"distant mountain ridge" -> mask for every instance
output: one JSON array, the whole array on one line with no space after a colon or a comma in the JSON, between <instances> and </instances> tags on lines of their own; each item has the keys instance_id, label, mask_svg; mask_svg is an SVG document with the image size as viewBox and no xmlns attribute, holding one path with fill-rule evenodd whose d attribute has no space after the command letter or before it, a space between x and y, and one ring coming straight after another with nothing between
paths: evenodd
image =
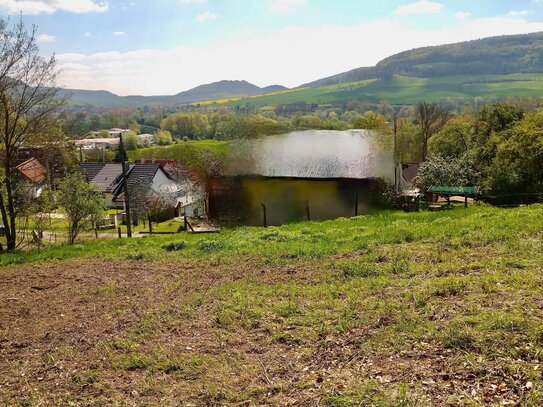
<instances>
[{"instance_id":1,"label":"distant mountain ridge","mask_svg":"<svg viewBox=\"0 0 543 407\"><path fill-rule=\"evenodd\" d=\"M261 88L244 80L225 80L198 86L192 89L169 96L119 96L111 92L102 90L98 91L89 90L67 89L62 89L61 94L71 94L70 102L75 105L89 105L97 107L110 108L132 106L142 106L148 104L160 104L171 105L187 103L201 102L211 100L223 99L264 94L286 90L289 88L279 85L273 85Z\"/></svg>"}]
</instances>

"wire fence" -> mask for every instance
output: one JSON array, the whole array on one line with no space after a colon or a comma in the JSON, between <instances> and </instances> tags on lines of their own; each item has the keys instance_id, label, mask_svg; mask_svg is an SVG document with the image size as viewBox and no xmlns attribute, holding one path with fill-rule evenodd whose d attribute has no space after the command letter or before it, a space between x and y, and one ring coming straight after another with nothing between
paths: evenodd
<instances>
[{"instance_id":1,"label":"wire fence","mask_svg":"<svg viewBox=\"0 0 543 407\"><path fill-rule=\"evenodd\" d=\"M525 193L503 194L494 194L488 195L484 194L477 197L477 199L490 204L497 207L515 207L539 203L543 203L543 192L537 192L533 193Z\"/></svg>"}]
</instances>

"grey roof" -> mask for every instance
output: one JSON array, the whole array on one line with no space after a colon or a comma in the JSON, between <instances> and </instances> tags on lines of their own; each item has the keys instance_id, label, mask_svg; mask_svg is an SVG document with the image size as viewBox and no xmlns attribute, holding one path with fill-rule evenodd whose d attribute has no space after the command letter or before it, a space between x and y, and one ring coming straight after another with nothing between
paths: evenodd
<instances>
[{"instance_id":1,"label":"grey roof","mask_svg":"<svg viewBox=\"0 0 543 407\"><path fill-rule=\"evenodd\" d=\"M93 180L99 172L103 169L106 164L104 163L83 163L79 165L79 170L86 179L89 182Z\"/></svg>"},{"instance_id":2,"label":"grey roof","mask_svg":"<svg viewBox=\"0 0 543 407\"><path fill-rule=\"evenodd\" d=\"M153 179L158 171L162 171L167 177L171 179L171 178L167 172L165 172L159 164L132 164L129 171L127 175L127 184L129 191L134 189L144 187L148 187L152 183ZM120 182L116 186L113 192L114 195L119 195L123 192L122 188L122 183Z\"/></svg>"},{"instance_id":3,"label":"grey roof","mask_svg":"<svg viewBox=\"0 0 543 407\"><path fill-rule=\"evenodd\" d=\"M96 184L100 192L105 193L113 192L117 185L121 181L122 177L122 164L105 164L102 169L98 172L94 178L90 180L92 183Z\"/></svg>"},{"instance_id":4,"label":"grey roof","mask_svg":"<svg viewBox=\"0 0 543 407\"><path fill-rule=\"evenodd\" d=\"M103 193L111 193L116 196L120 195L123 191L122 179L122 164L118 163L111 164L97 163L85 163L80 165L79 170L89 181L97 185L99 191ZM127 183L129 190L134 190L141 187L146 188L153 182L153 179L158 171L162 171L168 179L173 179L159 164L151 163L140 164L130 164L128 169L127 178Z\"/></svg>"}]
</instances>

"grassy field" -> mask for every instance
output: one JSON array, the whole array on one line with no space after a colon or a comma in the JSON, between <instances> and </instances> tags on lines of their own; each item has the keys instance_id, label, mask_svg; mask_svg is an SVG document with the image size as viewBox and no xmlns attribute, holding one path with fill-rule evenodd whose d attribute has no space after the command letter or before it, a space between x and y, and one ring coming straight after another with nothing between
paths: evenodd
<instances>
[{"instance_id":1,"label":"grassy field","mask_svg":"<svg viewBox=\"0 0 543 407\"><path fill-rule=\"evenodd\" d=\"M80 245L0 256L0 400L6 405L282 405L311 406L514 405L543 406L543 295L543 205L515 209L473 208L430 213L383 212L372 216L323 222L301 223L265 229L241 227L213 235L179 235L91 242Z\"/></svg>"},{"instance_id":2,"label":"grassy field","mask_svg":"<svg viewBox=\"0 0 543 407\"><path fill-rule=\"evenodd\" d=\"M437 78L420 78L401 76L396 76L391 80L371 80L312 88L306 88L284 94L247 98L230 102L226 105L247 105L261 106L298 103L306 103L327 104L337 102L346 102L350 100L365 100L377 103L382 100L395 104L408 104L417 103L424 100L430 102L445 98L464 98L472 101L475 97L492 98L505 98L509 96L519 96L539 98L543 92L543 74L512 74L510 75L490 75L452 76Z\"/></svg>"}]
</instances>

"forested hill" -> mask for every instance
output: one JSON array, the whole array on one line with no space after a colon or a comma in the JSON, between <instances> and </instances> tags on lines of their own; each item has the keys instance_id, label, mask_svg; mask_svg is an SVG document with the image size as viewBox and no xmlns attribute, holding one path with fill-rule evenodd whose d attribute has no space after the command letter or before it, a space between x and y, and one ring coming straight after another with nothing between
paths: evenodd
<instances>
[{"instance_id":1,"label":"forested hill","mask_svg":"<svg viewBox=\"0 0 543 407\"><path fill-rule=\"evenodd\" d=\"M62 91L71 94L70 100L72 104L79 105L91 105L97 107L113 107L140 106L153 103L160 104L178 104L245 96L250 96L286 90L287 88L279 85L275 85L261 88L246 81L229 81L225 80L209 84L201 85L195 88L170 96L119 96L107 91L95 91L71 89L67 89Z\"/></svg>"},{"instance_id":2,"label":"forested hill","mask_svg":"<svg viewBox=\"0 0 543 407\"><path fill-rule=\"evenodd\" d=\"M419 48L403 52L389 57L381 61L374 67L367 67L359 68L306 84L301 86L321 86L363 80L373 78L388 78L398 74L411 77L430 78L458 75L478 75L501 74L534 73L543 73L543 32L529 34L493 37L452 44Z\"/></svg>"}]
</instances>

